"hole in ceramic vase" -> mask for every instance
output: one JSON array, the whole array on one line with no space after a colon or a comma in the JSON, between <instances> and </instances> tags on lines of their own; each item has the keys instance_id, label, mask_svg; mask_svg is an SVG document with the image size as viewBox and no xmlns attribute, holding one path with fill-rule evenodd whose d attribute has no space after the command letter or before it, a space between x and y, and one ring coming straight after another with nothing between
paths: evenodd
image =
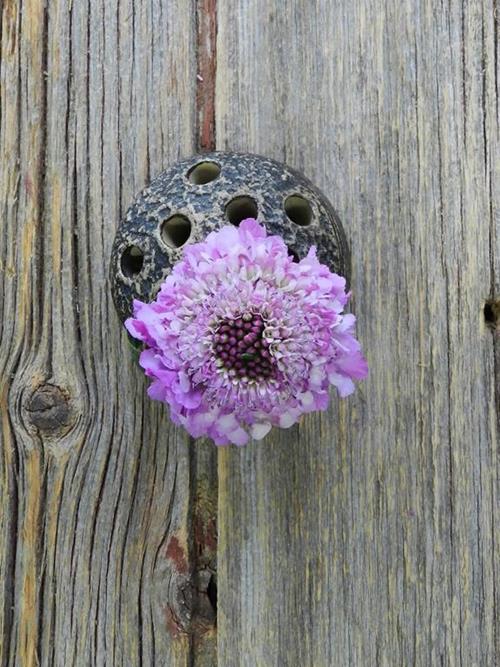
<instances>
[{"instance_id":1,"label":"hole in ceramic vase","mask_svg":"<svg viewBox=\"0 0 500 667\"><path fill-rule=\"evenodd\" d=\"M258 214L258 208L255 200L247 196L238 196L231 200L227 205L225 210L226 216L230 223L237 226L239 225L241 221L247 218L252 218L256 219Z\"/></svg>"},{"instance_id":2,"label":"hole in ceramic vase","mask_svg":"<svg viewBox=\"0 0 500 667\"><path fill-rule=\"evenodd\" d=\"M305 198L300 195L295 194L288 197L285 201L285 206L284 204L285 211L289 219L296 224L302 226L306 226L310 224L312 220L312 209L310 204Z\"/></svg>"},{"instance_id":3,"label":"hole in ceramic vase","mask_svg":"<svg viewBox=\"0 0 500 667\"><path fill-rule=\"evenodd\" d=\"M138 246L132 245L125 249L121 258L121 272L127 277L131 278L139 274L142 269L144 260L144 253Z\"/></svg>"},{"instance_id":4,"label":"hole in ceramic vase","mask_svg":"<svg viewBox=\"0 0 500 667\"><path fill-rule=\"evenodd\" d=\"M193 184L202 185L211 182L219 177L221 169L219 165L213 162L205 161L207 162L200 162L190 169L188 173L188 178Z\"/></svg>"},{"instance_id":5,"label":"hole in ceramic vase","mask_svg":"<svg viewBox=\"0 0 500 667\"><path fill-rule=\"evenodd\" d=\"M300 259L298 254L296 250L293 248L289 246L287 246L289 255L291 255L293 259L294 262L300 262Z\"/></svg>"},{"instance_id":6,"label":"hole in ceramic vase","mask_svg":"<svg viewBox=\"0 0 500 667\"><path fill-rule=\"evenodd\" d=\"M189 238L191 233L191 222L185 215L176 214L167 219L162 225L161 230L161 237L164 242L171 247L175 248L179 248L185 244Z\"/></svg>"}]
</instances>

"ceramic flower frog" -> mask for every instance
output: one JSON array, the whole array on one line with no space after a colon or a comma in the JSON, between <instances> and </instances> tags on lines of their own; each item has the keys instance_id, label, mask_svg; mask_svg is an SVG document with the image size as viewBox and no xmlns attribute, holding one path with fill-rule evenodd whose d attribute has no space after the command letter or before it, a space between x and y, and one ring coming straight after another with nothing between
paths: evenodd
<instances>
[{"instance_id":1,"label":"ceramic flower frog","mask_svg":"<svg viewBox=\"0 0 500 667\"><path fill-rule=\"evenodd\" d=\"M349 299L345 278L331 269L348 266L343 233L336 216L318 222L333 228L321 250L331 266L320 262L318 246L326 230L315 230L312 216L323 208L330 212L320 193L288 168L258 156L228 156L227 168L235 169L240 159L247 194L242 194L242 183L228 172L224 176L227 182L216 194L207 186L223 176L224 154L214 153L210 159L204 155L202 164L214 166L196 177L203 183L193 183L192 172L197 166L184 163L178 171L153 183L139 201L142 213L132 207L124 225L135 223L131 230L119 230L113 253L114 264L121 262L121 282L114 281L115 304L122 317L132 310L124 322L130 336L144 344L139 363L152 381L148 390L150 397L168 404L172 421L185 427L192 437L209 436L217 445L242 444L264 437L273 426L286 428L296 423L304 413L328 408L330 385L343 397L355 390L353 380L365 378L368 366L354 335L354 316L343 311ZM261 160L282 189L267 181L268 198L263 205L266 188L255 191L257 178L251 176ZM173 219L178 221L174 239L181 240L182 220L188 220L189 232L179 245L165 237L165 224ZM276 217L275 207L268 223L264 213L269 199L279 196L281 217L274 224L277 234L269 233ZM150 262L161 250L164 243L161 268ZM286 201L294 197L294 210L287 212ZM210 215L202 217L200 212L211 203ZM131 260L131 248L137 248L135 265ZM245 198L238 211L234 201ZM144 202L157 202L149 210ZM155 285L155 271L161 274ZM139 268L134 277L131 267ZM288 173L293 183L286 183Z\"/></svg>"}]
</instances>

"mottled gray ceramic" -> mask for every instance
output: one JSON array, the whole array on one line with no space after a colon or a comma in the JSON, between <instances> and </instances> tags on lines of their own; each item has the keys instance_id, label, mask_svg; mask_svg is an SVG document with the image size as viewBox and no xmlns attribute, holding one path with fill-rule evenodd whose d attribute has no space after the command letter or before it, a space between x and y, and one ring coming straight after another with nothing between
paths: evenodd
<instances>
[{"instance_id":1,"label":"mottled gray ceramic","mask_svg":"<svg viewBox=\"0 0 500 667\"><path fill-rule=\"evenodd\" d=\"M316 245L319 259L333 271L349 279L349 255L346 240L339 218L325 196L306 178L289 167L262 156L236 153L212 152L182 160L158 176L138 197L129 209L117 232L112 251L110 269L114 303L122 321L130 315L133 298L148 302L154 299L161 284L173 266L182 256L183 248L186 244L203 240L208 233L227 224L238 224L243 218L254 217L265 225L269 232L281 235L295 259L301 259L306 255L311 245Z\"/></svg>"}]
</instances>

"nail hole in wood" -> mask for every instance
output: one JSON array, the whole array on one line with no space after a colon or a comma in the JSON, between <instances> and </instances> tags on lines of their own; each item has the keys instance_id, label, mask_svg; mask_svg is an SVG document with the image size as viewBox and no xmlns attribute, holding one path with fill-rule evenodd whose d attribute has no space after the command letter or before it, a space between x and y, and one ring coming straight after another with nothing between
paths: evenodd
<instances>
[{"instance_id":1,"label":"nail hole in wood","mask_svg":"<svg viewBox=\"0 0 500 667\"><path fill-rule=\"evenodd\" d=\"M310 204L305 198L300 195L295 194L288 197L285 201L285 211L289 219L296 224L302 226L306 226L310 224L312 220L312 209Z\"/></svg>"},{"instance_id":2,"label":"nail hole in wood","mask_svg":"<svg viewBox=\"0 0 500 667\"><path fill-rule=\"evenodd\" d=\"M206 161L197 164L188 171L188 178L194 185L202 185L210 182L218 178L221 170L219 165L213 162Z\"/></svg>"},{"instance_id":3,"label":"nail hole in wood","mask_svg":"<svg viewBox=\"0 0 500 667\"><path fill-rule=\"evenodd\" d=\"M142 269L144 260L144 253L138 246L132 245L127 248L123 253L121 259L121 269L123 274L127 277L133 277L140 273Z\"/></svg>"},{"instance_id":4,"label":"nail hole in wood","mask_svg":"<svg viewBox=\"0 0 500 667\"><path fill-rule=\"evenodd\" d=\"M490 328L495 331L500 329L500 299L490 299L485 303L483 311L486 325Z\"/></svg>"},{"instance_id":5,"label":"nail hole in wood","mask_svg":"<svg viewBox=\"0 0 500 667\"><path fill-rule=\"evenodd\" d=\"M258 215L258 208L255 200L247 196L238 196L231 200L227 205L225 211L226 216L230 223L236 226L238 226L243 219L252 218L256 219Z\"/></svg>"},{"instance_id":6,"label":"nail hole in wood","mask_svg":"<svg viewBox=\"0 0 500 667\"><path fill-rule=\"evenodd\" d=\"M217 586L216 579L214 574L212 574L208 583L207 590L207 594L214 612L216 617L217 611Z\"/></svg>"},{"instance_id":7,"label":"nail hole in wood","mask_svg":"<svg viewBox=\"0 0 500 667\"><path fill-rule=\"evenodd\" d=\"M169 218L162 224L161 233L162 240L169 246L175 248L179 248L187 242L191 234L191 222L185 215L175 214Z\"/></svg>"}]
</instances>

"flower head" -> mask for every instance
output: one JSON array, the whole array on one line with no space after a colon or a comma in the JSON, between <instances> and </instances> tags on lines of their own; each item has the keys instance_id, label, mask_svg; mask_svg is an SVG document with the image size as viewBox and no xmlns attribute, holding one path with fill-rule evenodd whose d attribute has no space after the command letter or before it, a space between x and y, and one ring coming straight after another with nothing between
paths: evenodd
<instances>
[{"instance_id":1,"label":"flower head","mask_svg":"<svg viewBox=\"0 0 500 667\"><path fill-rule=\"evenodd\" d=\"M250 438L261 439L273 426L288 427L297 422L303 413L327 409L330 385L336 386L340 396L346 396L354 390L353 379L361 379L367 375L367 365L353 332L355 317L342 312L350 296L345 291L345 279L333 273L317 260L314 246L300 263L289 256L287 246L279 236L268 236L265 229L253 219L246 219L237 227L230 225L208 235L205 241L186 246L183 257L163 283L155 301L149 304L134 300L134 316L124 323L130 334L145 343L139 363L153 380L148 392L151 397L169 404L172 421L183 425L193 437L208 436L217 444L245 444Z\"/></svg>"}]
</instances>

